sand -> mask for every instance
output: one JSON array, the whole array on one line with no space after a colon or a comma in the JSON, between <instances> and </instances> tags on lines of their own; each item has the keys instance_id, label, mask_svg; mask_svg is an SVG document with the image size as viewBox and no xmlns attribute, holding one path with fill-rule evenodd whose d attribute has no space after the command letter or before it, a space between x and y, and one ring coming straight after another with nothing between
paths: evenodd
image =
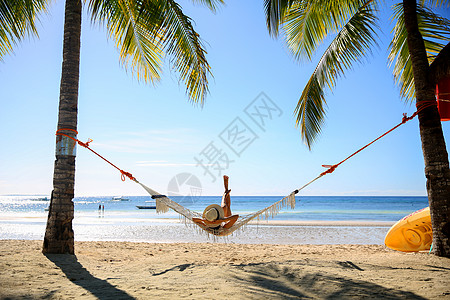
<instances>
[{"instance_id":1,"label":"sand","mask_svg":"<svg viewBox=\"0 0 450 300\"><path fill-rule=\"evenodd\" d=\"M378 298L383 299L450 299L450 260L423 253L403 253L390 250L380 245L258 245L214 243L143 243L121 242L76 242L76 255L52 255L44 256L41 252L41 241L18 240L0 240L0 299L195 299L326 299Z\"/></svg>"}]
</instances>

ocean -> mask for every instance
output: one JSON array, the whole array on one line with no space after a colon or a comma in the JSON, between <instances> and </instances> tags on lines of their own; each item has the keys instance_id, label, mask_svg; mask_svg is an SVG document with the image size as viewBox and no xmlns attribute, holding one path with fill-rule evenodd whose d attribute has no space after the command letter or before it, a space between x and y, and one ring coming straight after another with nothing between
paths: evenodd
<instances>
[{"instance_id":1,"label":"ocean","mask_svg":"<svg viewBox=\"0 0 450 300\"><path fill-rule=\"evenodd\" d=\"M311 225L305 226L277 226L263 221L257 226L248 226L246 230L239 232L228 238L226 242L247 243L305 243L338 244L347 243L362 244L369 243L382 244L384 235L392 224L407 215L428 205L427 197L347 196L296 196L297 201L295 209L285 208L272 219L284 223L303 221ZM149 196L123 196L127 201L114 201L112 196L74 198L75 216L74 223L75 240L105 240L159 242L177 242L210 241L205 236L179 222L179 215L173 211L163 214L157 214L153 209L139 209L135 206L150 205L154 203ZM0 239L43 239L49 201L43 200L41 196L0 196ZM281 196L232 196L231 208L233 213L241 215L252 213L270 205L282 198ZM192 210L200 212L208 205L214 203L220 204L221 196L180 197L174 196L173 200ZM341 222L345 225L337 225L331 222ZM349 225L353 222L361 225Z\"/></svg>"}]
</instances>

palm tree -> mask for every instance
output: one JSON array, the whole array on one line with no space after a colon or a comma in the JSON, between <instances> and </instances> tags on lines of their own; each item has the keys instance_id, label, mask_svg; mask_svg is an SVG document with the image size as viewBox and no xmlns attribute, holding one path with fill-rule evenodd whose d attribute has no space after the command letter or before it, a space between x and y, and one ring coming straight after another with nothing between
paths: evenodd
<instances>
[{"instance_id":1,"label":"palm tree","mask_svg":"<svg viewBox=\"0 0 450 300\"><path fill-rule=\"evenodd\" d=\"M420 133L425 164L425 175L427 179L427 190L431 213L433 232L433 250L436 255L450 257L450 175L448 158L438 110L435 104L435 84L442 78L450 76L450 22L432 11L429 7L444 5L449 7L449 0L423 1L405 0L394 6L394 17L397 21L394 30L394 36L390 46L389 58L394 64L394 78L400 86L402 97L408 100L415 100L418 111ZM325 98L325 90L336 87L336 81L353 63L358 61L369 52L372 46L376 44L376 16L378 1L370 0L313 1L293 0L265 0L266 20L269 31L274 37L283 34L289 48L296 59L307 59L311 60L317 48L330 34L335 34L333 39L323 54L305 87L295 109L296 117L296 125L300 127L302 138L309 148L317 138L324 120L326 103Z\"/></svg>"},{"instance_id":2,"label":"palm tree","mask_svg":"<svg viewBox=\"0 0 450 300\"><path fill-rule=\"evenodd\" d=\"M192 102L203 104L208 90L208 79L211 74L200 37L194 29L190 18L183 14L181 6L172 0L66 0L63 49L63 58L60 91L59 111L56 142L56 158L54 168L53 189L43 247L43 253L74 253L74 236L72 226L74 211L73 201L74 189L76 146L72 138L76 139L80 50L82 4L87 3L92 20L106 27L110 37L114 39L120 51L120 58L124 68L130 68L137 78L146 82L154 82L159 80L165 53L171 58L171 63L178 72L181 80L185 83L188 96ZM35 21L39 14L45 11L49 4L49 0L0 0L0 57L12 51L12 47L26 35L36 33ZM191 1L205 5L214 11L224 0L193 0Z\"/></svg>"}]
</instances>

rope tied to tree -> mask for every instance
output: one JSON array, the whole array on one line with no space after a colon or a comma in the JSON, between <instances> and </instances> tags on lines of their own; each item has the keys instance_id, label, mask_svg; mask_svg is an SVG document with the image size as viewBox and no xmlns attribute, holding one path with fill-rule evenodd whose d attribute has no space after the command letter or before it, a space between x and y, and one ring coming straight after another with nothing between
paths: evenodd
<instances>
[{"instance_id":1,"label":"rope tied to tree","mask_svg":"<svg viewBox=\"0 0 450 300\"><path fill-rule=\"evenodd\" d=\"M133 176L132 174L121 169L111 162L95 151L91 148L90 148L89 144L93 141L92 139L88 139L88 141L84 143L76 138L70 136L61 132L62 131L71 131L75 133L77 136L78 132L76 130L72 129L62 128L63 129L59 129L56 131L56 135L59 135L67 137L71 139L77 143L85 148L86 148L95 154L115 168L120 171L121 175L121 181L125 181L127 176L130 180L137 182L137 181Z\"/></svg>"},{"instance_id":2,"label":"rope tied to tree","mask_svg":"<svg viewBox=\"0 0 450 300\"><path fill-rule=\"evenodd\" d=\"M325 175L333 173L339 165L340 165L366 148L396 129L407 122L413 119L417 116L419 112L429 107L437 105L436 101L421 101L417 106L417 111L413 113L409 118L405 112L401 122L378 137L369 143L359 149L338 163L333 165L323 165L321 166L327 168L327 170L323 172L317 177L300 188L296 190L297 192L312 183L316 180Z\"/></svg>"}]
</instances>

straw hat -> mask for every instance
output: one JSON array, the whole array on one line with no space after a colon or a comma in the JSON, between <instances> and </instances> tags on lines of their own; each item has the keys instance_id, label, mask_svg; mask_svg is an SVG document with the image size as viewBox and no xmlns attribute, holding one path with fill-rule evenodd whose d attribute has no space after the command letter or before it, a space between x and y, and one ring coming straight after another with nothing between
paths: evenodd
<instances>
[{"instance_id":1,"label":"straw hat","mask_svg":"<svg viewBox=\"0 0 450 300\"><path fill-rule=\"evenodd\" d=\"M222 207L220 205L216 204L212 204L205 208L205 209L203 213L203 219L207 220L211 222L219 219L223 219L224 217L224 211Z\"/></svg>"}]
</instances>

